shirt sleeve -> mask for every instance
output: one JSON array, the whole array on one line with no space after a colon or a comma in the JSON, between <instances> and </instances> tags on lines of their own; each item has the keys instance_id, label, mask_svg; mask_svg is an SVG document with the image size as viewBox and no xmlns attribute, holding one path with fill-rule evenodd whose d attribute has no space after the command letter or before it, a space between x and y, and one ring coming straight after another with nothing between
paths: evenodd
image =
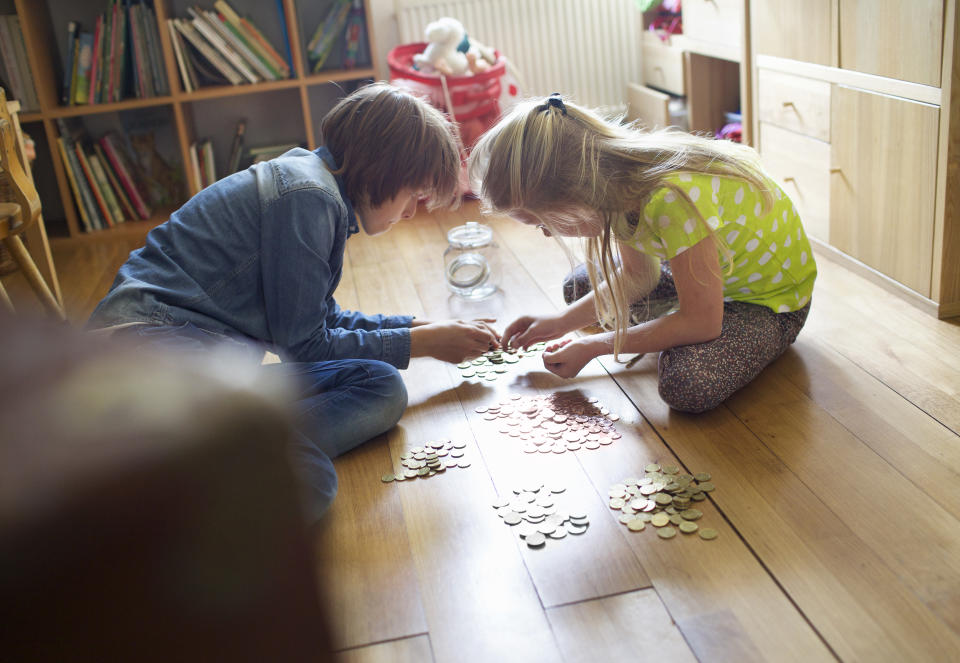
<instances>
[{"instance_id":1,"label":"shirt sleeve","mask_svg":"<svg viewBox=\"0 0 960 663\"><path fill-rule=\"evenodd\" d=\"M352 358L381 360L401 369L408 366L410 354L410 325L401 325L406 316L367 316L342 312L331 295L342 265L343 238L338 236L338 217L342 213L341 204L320 188L306 188L286 193L273 202L263 214L261 233L261 254L263 293L268 326L274 345L288 358L294 361L310 362Z\"/></svg>"}]
</instances>

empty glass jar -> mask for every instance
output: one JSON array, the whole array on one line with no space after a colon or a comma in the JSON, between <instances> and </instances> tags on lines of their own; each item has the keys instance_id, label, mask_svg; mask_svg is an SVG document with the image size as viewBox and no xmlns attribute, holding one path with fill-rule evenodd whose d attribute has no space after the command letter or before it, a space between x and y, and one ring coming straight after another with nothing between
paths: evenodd
<instances>
[{"instance_id":1,"label":"empty glass jar","mask_svg":"<svg viewBox=\"0 0 960 663\"><path fill-rule=\"evenodd\" d=\"M485 298L496 292L499 282L499 264L498 247L493 238L493 232L490 227L480 223L471 221L464 225L453 228L447 233L448 245L444 253L446 280L449 288L452 292L465 299L476 300Z\"/></svg>"}]
</instances>

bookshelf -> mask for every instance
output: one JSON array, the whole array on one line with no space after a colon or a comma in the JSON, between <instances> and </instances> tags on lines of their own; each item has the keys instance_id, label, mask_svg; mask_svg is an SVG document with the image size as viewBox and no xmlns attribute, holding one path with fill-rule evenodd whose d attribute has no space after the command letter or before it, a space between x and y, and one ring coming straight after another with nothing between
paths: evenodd
<instances>
[{"instance_id":1,"label":"bookshelf","mask_svg":"<svg viewBox=\"0 0 960 663\"><path fill-rule=\"evenodd\" d=\"M312 73L305 48L313 31L323 20L335 0L230 0L230 4L240 13L248 16L278 50L283 51L280 7L285 21L293 63L291 78L238 85L212 86L186 92L182 83L171 36L165 25L168 18L187 16L187 8L197 5L211 9L214 0L154 0L163 63L170 93L164 96L126 99L118 102L68 106L61 105L61 82L66 63L68 21L75 20L90 26L109 0L0 0L0 13L14 13L18 15L40 105L39 111L22 114L21 122L38 144L34 170L50 235L92 240L119 234L137 234L165 220L170 212L196 193L189 146L202 137L214 143L218 174L224 172L236 124L241 118L247 121L247 146L298 142L313 150L317 145L317 125L331 105L364 81L378 77L372 62L375 46L369 0L361 0L366 19L366 48L353 69L342 69L339 54L331 57L321 72ZM156 206L150 220L126 221L113 228L85 232L58 146L58 121L65 120L80 125L93 137L108 131L122 131L126 125L145 120L160 125L155 147L165 160L182 173L182 192L170 205Z\"/></svg>"}]
</instances>

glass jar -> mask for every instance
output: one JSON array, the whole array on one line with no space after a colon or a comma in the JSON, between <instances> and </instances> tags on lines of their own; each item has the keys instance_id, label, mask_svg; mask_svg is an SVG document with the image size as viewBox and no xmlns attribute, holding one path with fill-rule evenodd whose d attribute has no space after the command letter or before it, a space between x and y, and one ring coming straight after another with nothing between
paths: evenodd
<instances>
[{"instance_id":1,"label":"glass jar","mask_svg":"<svg viewBox=\"0 0 960 663\"><path fill-rule=\"evenodd\" d=\"M457 295L465 299L476 300L486 298L497 291L499 282L499 266L498 245L494 242L492 228L483 224L471 221L451 229L447 232L448 246L444 253L444 260L446 279L449 289Z\"/></svg>"}]
</instances>

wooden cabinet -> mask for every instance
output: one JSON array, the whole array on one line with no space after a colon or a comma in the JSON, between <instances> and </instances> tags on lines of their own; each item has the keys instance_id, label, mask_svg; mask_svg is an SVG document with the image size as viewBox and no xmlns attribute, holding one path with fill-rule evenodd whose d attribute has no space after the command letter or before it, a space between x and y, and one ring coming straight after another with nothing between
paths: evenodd
<instances>
[{"instance_id":1,"label":"wooden cabinet","mask_svg":"<svg viewBox=\"0 0 960 663\"><path fill-rule=\"evenodd\" d=\"M744 4L743 0L684 0L682 9L684 34L686 38L694 41L718 44L738 51L744 43L743 34Z\"/></svg>"},{"instance_id":2,"label":"wooden cabinet","mask_svg":"<svg viewBox=\"0 0 960 663\"><path fill-rule=\"evenodd\" d=\"M750 78L746 75L751 59L744 36L748 2L744 0L690 0L682 5L683 33L662 38L646 29L652 13L644 16L641 54L644 92L633 85L628 86L627 96L631 112L649 126L663 126L663 104L658 95L662 93L684 98L687 119L685 128L693 132L712 134L729 122L725 114L739 112L743 119L742 141L748 144L752 142Z\"/></svg>"},{"instance_id":3,"label":"wooden cabinet","mask_svg":"<svg viewBox=\"0 0 960 663\"><path fill-rule=\"evenodd\" d=\"M801 212L810 236L819 241L823 254L839 260L942 318L960 315L960 191L956 185L960 148L960 51L957 47L958 24L957 1L836 0L796 3L768 0L752 4L751 40L757 47L753 75L760 153L769 170L781 180ZM807 48L789 43L780 10L791 11L793 21L814 20L813 35L826 34L825 24L835 21L837 54L831 65L824 64L825 48Z\"/></svg>"},{"instance_id":4,"label":"wooden cabinet","mask_svg":"<svg viewBox=\"0 0 960 663\"><path fill-rule=\"evenodd\" d=\"M763 0L751 3L750 7L752 22L755 27L752 33L754 51L758 54L774 56L824 65L835 65L837 54L837 18L834 0Z\"/></svg>"},{"instance_id":5,"label":"wooden cabinet","mask_svg":"<svg viewBox=\"0 0 960 663\"><path fill-rule=\"evenodd\" d=\"M832 153L831 206L830 244L928 298L931 294L931 282L939 108L929 105L836 85L833 93L831 122L833 131Z\"/></svg>"},{"instance_id":6,"label":"wooden cabinet","mask_svg":"<svg viewBox=\"0 0 960 663\"><path fill-rule=\"evenodd\" d=\"M941 53L943 42L944 0L839 0L839 23L840 67L866 73L933 86L940 86Z\"/></svg>"}]
</instances>

